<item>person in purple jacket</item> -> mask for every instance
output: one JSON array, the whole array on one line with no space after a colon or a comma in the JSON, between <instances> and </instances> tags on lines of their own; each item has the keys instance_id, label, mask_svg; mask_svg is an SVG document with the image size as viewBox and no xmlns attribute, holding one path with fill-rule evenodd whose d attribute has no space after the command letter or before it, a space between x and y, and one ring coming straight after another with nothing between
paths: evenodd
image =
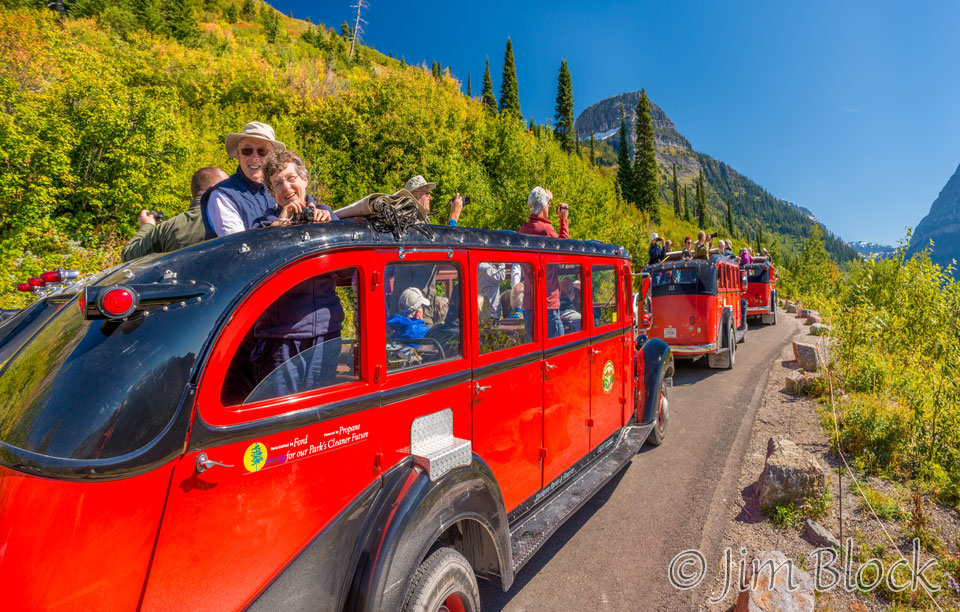
<instances>
[{"instance_id":1,"label":"person in purple jacket","mask_svg":"<svg viewBox=\"0 0 960 612\"><path fill-rule=\"evenodd\" d=\"M352 269L312 277L298 284L276 299L257 320L253 330L254 342L250 356L258 386L244 403L316 389L333 384L341 348L341 328L345 313L336 292L337 280L353 281L356 272ZM285 150L268 156L263 169L265 183L276 202L274 209L254 223L254 228L289 224L299 214L307 210L316 224L338 219L328 206L316 203L306 194L309 173L302 159L295 153Z\"/></svg>"}]
</instances>

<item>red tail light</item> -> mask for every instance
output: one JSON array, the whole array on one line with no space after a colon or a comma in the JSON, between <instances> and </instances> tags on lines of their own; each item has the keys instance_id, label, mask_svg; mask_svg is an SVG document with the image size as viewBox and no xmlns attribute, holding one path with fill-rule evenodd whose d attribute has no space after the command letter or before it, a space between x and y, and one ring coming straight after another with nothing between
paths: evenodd
<instances>
[{"instance_id":1,"label":"red tail light","mask_svg":"<svg viewBox=\"0 0 960 612\"><path fill-rule=\"evenodd\" d=\"M137 303L137 299L131 290L123 287L114 287L101 294L99 298L99 309L107 316L113 318L120 318L128 316L136 309Z\"/></svg>"},{"instance_id":2,"label":"red tail light","mask_svg":"<svg viewBox=\"0 0 960 612\"><path fill-rule=\"evenodd\" d=\"M31 285L27 283L19 283L15 286L18 291L27 292L31 291L32 289Z\"/></svg>"},{"instance_id":3,"label":"red tail light","mask_svg":"<svg viewBox=\"0 0 960 612\"><path fill-rule=\"evenodd\" d=\"M40 276L44 283L59 283L63 281L62 273L60 269L52 270L51 271L43 272Z\"/></svg>"},{"instance_id":4,"label":"red tail light","mask_svg":"<svg viewBox=\"0 0 960 612\"><path fill-rule=\"evenodd\" d=\"M27 283L28 283L30 287L45 287L45 282L39 277L33 277L28 279Z\"/></svg>"}]
</instances>

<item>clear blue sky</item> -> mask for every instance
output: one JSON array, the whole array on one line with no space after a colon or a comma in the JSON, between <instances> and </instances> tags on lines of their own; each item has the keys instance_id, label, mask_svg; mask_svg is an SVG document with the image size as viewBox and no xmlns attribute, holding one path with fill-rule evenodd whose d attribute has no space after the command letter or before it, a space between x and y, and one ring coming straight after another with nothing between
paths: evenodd
<instances>
[{"instance_id":1,"label":"clear blue sky","mask_svg":"<svg viewBox=\"0 0 960 612\"><path fill-rule=\"evenodd\" d=\"M904 235L904 226L915 227L960 162L960 1L822 0L789 3L780 1L588 2L525 0L475 2L368 0L362 42L386 54L402 55L409 64L440 62L465 84L470 72L475 95L480 91L485 57L489 56L495 91L498 95L506 38L514 43L522 112L542 123L553 116L560 59L567 59L572 75L576 113L608 96L644 88L695 148L731 165L778 197L809 208L827 227L847 240L869 240L892 244ZM353 17L355 0L272 0L278 10L334 27Z\"/></svg>"}]
</instances>

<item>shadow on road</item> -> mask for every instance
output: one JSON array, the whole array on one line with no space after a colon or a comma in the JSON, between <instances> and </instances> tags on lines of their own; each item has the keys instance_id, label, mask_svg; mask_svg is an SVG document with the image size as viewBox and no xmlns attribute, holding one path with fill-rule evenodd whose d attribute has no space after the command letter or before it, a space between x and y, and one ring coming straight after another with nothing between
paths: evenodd
<instances>
[{"instance_id":1,"label":"shadow on road","mask_svg":"<svg viewBox=\"0 0 960 612\"><path fill-rule=\"evenodd\" d=\"M607 501L619 483L631 463L627 463L609 482L580 509L570 517L564 525L548 539L544 545L518 573L509 591L504 594L499 577L479 581L481 604L484 612L500 612L509 604L515 594L522 590L563 547L569 540Z\"/></svg>"}]
</instances>

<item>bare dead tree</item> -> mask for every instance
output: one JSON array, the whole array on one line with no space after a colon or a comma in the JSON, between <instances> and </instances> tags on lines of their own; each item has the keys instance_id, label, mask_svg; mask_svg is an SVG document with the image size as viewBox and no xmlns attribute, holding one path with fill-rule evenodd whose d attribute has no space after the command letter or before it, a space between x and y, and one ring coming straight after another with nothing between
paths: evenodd
<instances>
[{"instance_id":1,"label":"bare dead tree","mask_svg":"<svg viewBox=\"0 0 960 612\"><path fill-rule=\"evenodd\" d=\"M349 57L352 59L357 40L362 29L361 24L366 24L367 22L361 18L361 10L369 7L368 3L364 0L357 0L357 3L351 7L357 9L355 23L352 34L350 50L349 51Z\"/></svg>"}]
</instances>

